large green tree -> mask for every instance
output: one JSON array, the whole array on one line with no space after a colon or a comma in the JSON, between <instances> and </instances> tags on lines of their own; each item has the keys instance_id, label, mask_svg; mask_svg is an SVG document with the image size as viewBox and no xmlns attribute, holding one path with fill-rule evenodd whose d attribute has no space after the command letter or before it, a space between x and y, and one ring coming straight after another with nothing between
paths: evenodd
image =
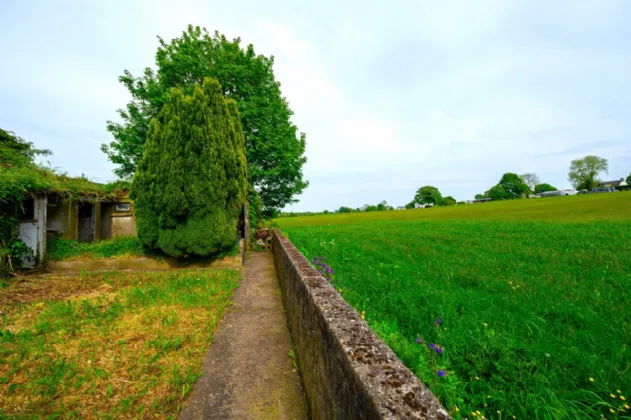
<instances>
[{"instance_id":1,"label":"large green tree","mask_svg":"<svg viewBox=\"0 0 631 420\"><path fill-rule=\"evenodd\" d=\"M557 190L557 188L549 184L545 183L540 183L542 184L537 184L534 189L534 192L537 194L544 192L558 191Z\"/></svg>"},{"instance_id":2,"label":"large green tree","mask_svg":"<svg viewBox=\"0 0 631 420\"><path fill-rule=\"evenodd\" d=\"M509 195L506 191L502 186L498 184L491 188L488 192L487 196L493 200L502 200L510 198Z\"/></svg>"},{"instance_id":3,"label":"large green tree","mask_svg":"<svg viewBox=\"0 0 631 420\"><path fill-rule=\"evenodd\" d=\"M148 140L133 181L132 197L135 201L135 208L138 236L145 245L176 257L205 256L215 254L234 245L236 241L237 221L241 206L245 201L247 186L245 143L234 101L227 101L223 96L220 84L214 79L206 78L201 86L196 86L190 96L178 89L173 89L167 101L158 114L151 122L148 132Z\"/></svg>"},{"instance_id":4,"label":"large green tree","mask_svg":"<svg viewBox=\"0 0 631 420\"><path fill-rule=\"evenodd\" d=\"M527 194L530 190L521 177L514 173L505 173L500 180L498 184L500 186L505 190L506 194L506 198L511 199L521 198Z\"/></svg>"},{"instance_id":5,"label":"large green tree","mask_svg":"<svg viewBox=\"0 0 631 420\"><path fill-rule=\"evenodd\" d=\"M626 179L627 184L631 185L631 172L628 177Z\"/></svg>"},{"instance_id":6,"label":"large green tree","mask_svg":"<svg viewBox=\"0 0 631 420\"><path fill-rule=\"evenodd\" d=\"M576 189L587 189L589 190L596 187L599 182L599 174L603 172L608 173L608 163L607 159L592 155L588 155L581 159L578 159L571 161L570 169L568 175L568 179Z\"/></svg>"},{"instance_id":7,"label":"large green tree","mask_svg":"<svg viewBox=\"0 0 631 420\"><path fill-rule=\"evenodd\" d=\"M444 197L440 204L446 206L452 206L457 204L457 201L451 196L448 196Z\"/></svg>"},{"instance_id":8,"label":"large green tree","mask_svg":"<svg viewBox=\"0 0 631 420\"><path fill-rule=\"evenodd\" d=\"M269 216L286 205L298 201L294 198L301 193L309 184L303 179L302 168L305 162L305 137L291 121L292 112L280 89L280 84L275 78L273 71L274 58L256 54L252 45L242 48L239 37L231 41L216 32L212 36L203 28L189 26L180 38L175 38L169 44L159 37L160 45L156 54L156 71L146 68L142 77L134 77L127 69L119 79L130 92L132 99L119 113L123 123L109 121L107 127L114 137L112 143L101 146L112 162L120 166L115 171L118 176L125 177L132 175L143 155L151 119L158 114L166 102L172 88L177 88L187 96L207 77L216 78L221 85L224 96L236 100L245 137L249 181L260 196L265 214Z\"/></svg>"},{"instance_id":9,"label":"large green tree","mask_svg":"<svg viewBox=\"0 0 631 420\"><path fill-rule=\"evenodd\" d=\"M437 205L441 203L442 199L442 195L436 187L427 185L422 187L418 189L416 194L414 200L417 204L430 204Z\"/></svg>"}]
</instances>

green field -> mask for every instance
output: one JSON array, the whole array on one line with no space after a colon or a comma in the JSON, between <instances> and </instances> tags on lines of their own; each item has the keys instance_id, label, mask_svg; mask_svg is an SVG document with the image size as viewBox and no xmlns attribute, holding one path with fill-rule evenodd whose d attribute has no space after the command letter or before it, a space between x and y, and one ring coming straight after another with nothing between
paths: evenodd
<instances>
[{"instance_id":1,"label":"green field","mask_svg":"<svg viewBox=\"0 0 631 420\"><path fill-rule=\"evenodd\" d=\"M279 227L308 258L321 257L335 270L334 283L348 302L365 315L368 322L413 372L428 385L454 417L472 417L528 419L631 418L631 298L631 193L606 194L525 200L416 210L278 218ZM442 355L430 348L431 343L444 349Z\"/></svg>"}]
</instances>

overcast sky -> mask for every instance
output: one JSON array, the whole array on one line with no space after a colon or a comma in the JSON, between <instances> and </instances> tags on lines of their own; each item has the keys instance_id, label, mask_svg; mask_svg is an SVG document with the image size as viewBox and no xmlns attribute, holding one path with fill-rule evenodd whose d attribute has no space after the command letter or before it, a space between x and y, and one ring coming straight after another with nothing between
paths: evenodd
<instances>
[{"instance_id":1,"label":"overcast sky","mask_svg":"<svg viewBox=\"0 0 631 420\"><path fill-rule=\"evenodd\" d=\"M631 0L571 0L565 1L475 0L320 1L316 2L276 1L36 1L0 0L0 127L54 152L49 163L74 175L82 174L101 182L114 179L113 167L99 147L112 139L104 126L128 100L127 90L116 80L125 68L138 76L146 66L153 66L158 34L168 40L180 34L189 23L252 43L258 53L276 56L275 73L295 114L294 121L307 135L307 163L303 170L311 185L288 210L331 210L343 205L355 207L384 200L395 206L410 202L419 186L430 184L462 201L493 186L504 172L536 172L543 181L567 189L567 171L571 160L592 153L609 159L609 178L618 179L631 173Z\"/></svg>"}]
</instances>

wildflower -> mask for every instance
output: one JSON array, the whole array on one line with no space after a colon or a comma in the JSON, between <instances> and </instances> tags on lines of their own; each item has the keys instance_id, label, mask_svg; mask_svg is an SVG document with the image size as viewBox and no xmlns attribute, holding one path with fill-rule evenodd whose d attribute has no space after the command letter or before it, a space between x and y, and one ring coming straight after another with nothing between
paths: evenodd
<instances>
[{"instance_id":1,"label":"wildflower","mask_svg":"<svg viewBox=\"0 0 631 420\"><path fill-rule=\"evenodd\" d=\"M615 399L616 397L616 395L612 393L611 392L610 397Z\"/></svg>"},{"instance_id":2,"label":"wildflower","mask_svg":"<svg viewBox=\"0 0 631 420\"><path fill-rule=\"evenodd\" d=\"M615 413L615 411L611 408L610 407L610 412L613 413Z\"/></svg>"},{"instance_id":3,"label":"wildflower","mask_svg":"<svg viewBox=\"0 0 631 420\"><path fill-rule=\"evenodd\" d=\"M545 355L548 359L549 358L552 356L548 353L545 353Z\"/></svg>"},{"instance_id":4,"label":"wildflower","mask_svg":"<svg viewBox=\"0 0 631 420\"><path fill-rule=\"evenodd\" d=\"M486 397L490 399L492 397L490 395L486 395L488 396Z\"/></svg>"},{"instance_id":5,"label":"wildflower","mask_svg":"<svg viewBox=\"0 0 631 420\"><path fill-rule=\"evenodd\" d=\"M477 376L474 378L477 380L479 380L479 377Z\"/></svg>"},{"instance_id":6,"label":"wildflower","mask_svg":"<svg viewBox=\"0 0 631 420\"><path fill-rule=\"evenodd\" d=\"M446 372L444 370L440 369L441 370L438 370L437 374L439 377L443 377L446 376Z\"/></svg>"},{"instance_id":7,"label":"wildflower","mask_svg":"<svg viewBox=\"0 0 631 420\"><path fill-rule=\"evenodd\" d=\"M497 413L501 415L501 411L499 410L497 410Z\"/></svg>"},{"instance_id":8,"label":"wildflower","mask_svg":"<svg viewBox=\"0 0 631 420\"><path fill-rule=\"evenodd\" d=\"M621 394L621 390L616 390L618 394Z\"/></svg>"},{"instance_id":9,"label":"wildflower","mask_svg":"<svg viewBox=\"0 0 631 420\"><path fill-rule=\"evenodd\" d=\"M627 399L625 397L621 395L620 398L623 402L624 401Z\"/></svg>"},{"instance_id":10,"label":"wildflower","mask_svg":"<svg viewBox=\"0 0 631 420\"><path fill-rule=\"evenodd\" d=\"M483 323L484 327L488 327L488 324L487 323Z\"/></svg>"},{"instance_id":11,"label":"wildflower","mask_svg":"<svg viewBox=\"0 0 631 420\"><path fill-rule=\"evenodd\" d=\"M481 412L478 410L476 410L476 413L479 415L481 415Z\"/></svg>"},{"instance_id":12,"label":"wildflower","mask_svg":"<svg viewBox=\"0 0 631 420\"><path fill-rule=\"evenodd\" d=\"M624 408L625 406L625 410L626 408L627 410L631 408L628 404L625 404Z\"/></svg>"},{"instance_id":13,"label":"wildflower","mask_svg":"<svg viewBox=\"0 0 631 420\"><path fill-rule=\"evenodd\" d=\"M419 344L423 344L422 339L419 337L418 336L415 340L415 342Z\"/></svg>"},{"instance_id":14,"label":"wildflower","mask_svg":"<svg viewBox=\"0 0 631 420\"><path fill-rule=\"evenodd\" d=\"M434 350L435 351L439 354L442 355L444 350L438 345L434 344L435 343L430 343L430 349Z\"/></svg>"},{"instance_id":15,"label":"wildflower","mask_svg":"<svg viewBox=\"0 0 631 420\"><path fill-rule=\"evenodd\" d=\"M455 407L455 411L458 412L459 412L459 408L457 407Z\"/></svg>"},{"instance_id":16,"label":"wildflower","mask_svg":"<svg viewBox=\"0 0 631 420\"><path fill-rule=\"evenodd\" d=\"M442 323L442 319L440 318L439 318L434 322L434 326L437 327Z\"/></svg>"},{"instance_id":17,"label":"wildflower","mask_svg":"<svg viewBox=\"0 0 631 420\"><path fill-rule=\"evenodd\" d=\"M472 416L475 417L477 416L477 413L476 412L472 412Z\"/></svg>"},{"instance_id":18,"label":"wildflower","mask_svg":"<svg viewBox=\"0 0 631 420\"><path fill-rule=\"evenodd\" d=\"M593 377L589 377L590 382L594 382L594 378Z\"/></svg>"}]
</instances>

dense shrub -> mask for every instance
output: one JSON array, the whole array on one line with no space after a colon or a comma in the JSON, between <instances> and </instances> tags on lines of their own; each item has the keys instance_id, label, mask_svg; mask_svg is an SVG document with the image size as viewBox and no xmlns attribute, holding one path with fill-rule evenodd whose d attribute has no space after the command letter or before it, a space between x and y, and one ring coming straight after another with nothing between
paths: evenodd
<instances>
[{"instance_id":1,"label":"dense shrub","mask_svg":"<svg viewBox=\"0 0 631 420\"><path fill-rule=\"evenodd\" d=\"M152 249L159 249L174 257L205 256L216 254L234 245L236 238L238 216L246 197L247 182L246 173L245 142L241 128L235 103L224 98L219 83L215 79L206 78L201 86L196 86L191 96L185 95L178 89L174 89L158 116L152 120L149 130L149 137L144 154L134 177L132 194L135 204L138 236L142 243Z\"/></svg>"}]
</instances>

